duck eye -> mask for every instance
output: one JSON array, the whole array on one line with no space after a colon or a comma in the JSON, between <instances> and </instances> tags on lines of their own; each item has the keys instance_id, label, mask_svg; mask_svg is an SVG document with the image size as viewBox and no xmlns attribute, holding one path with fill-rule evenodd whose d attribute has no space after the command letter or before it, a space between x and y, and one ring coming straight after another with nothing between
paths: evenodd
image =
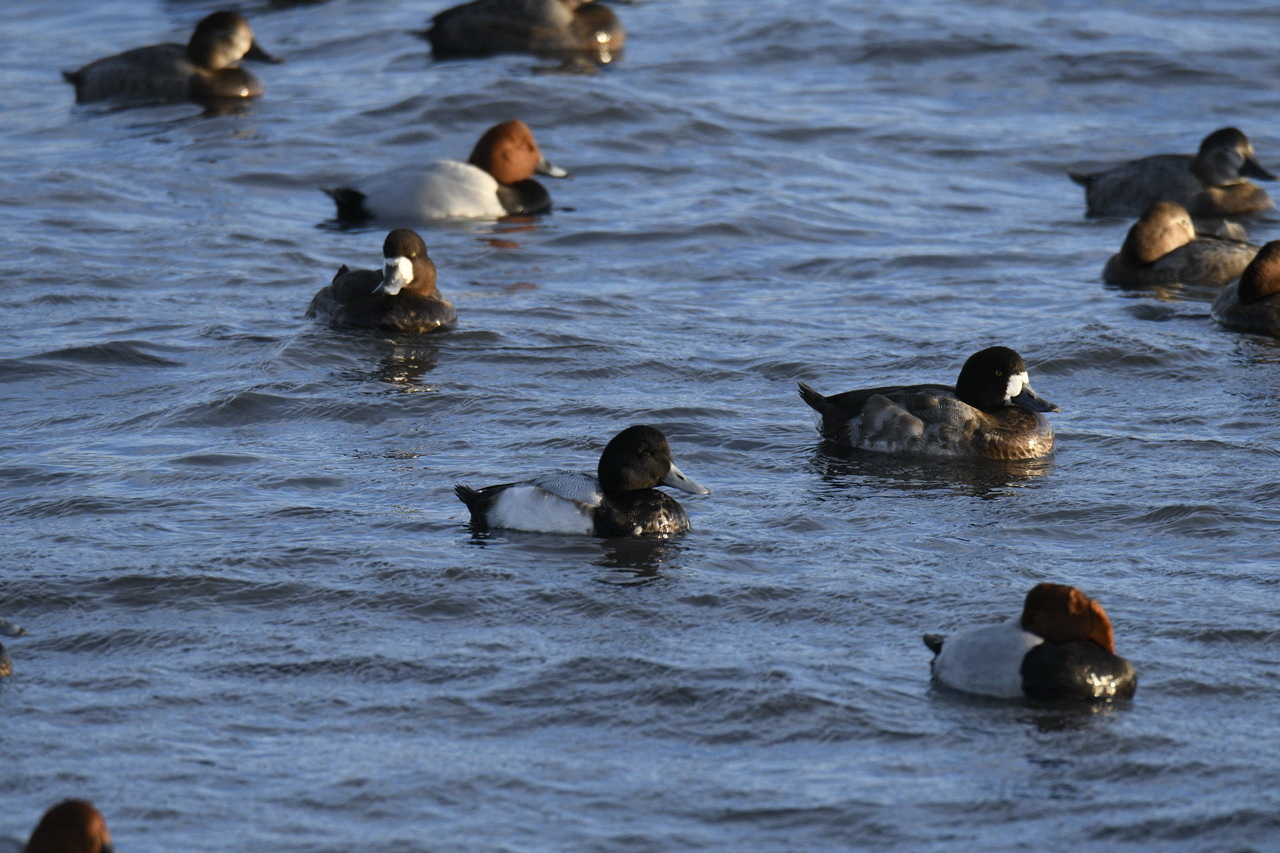
<instances>
[{"instance_id":1,"label":"duck eye","mask_svg":"<svg viewBox=\"0 0 1280 853\"><path fill-rule=\"evenodd\" d=\"M995 372L995 376L998 377L1002 377L1005 373L1001 370L997 369Z\"/></svg>"}]
</instances>

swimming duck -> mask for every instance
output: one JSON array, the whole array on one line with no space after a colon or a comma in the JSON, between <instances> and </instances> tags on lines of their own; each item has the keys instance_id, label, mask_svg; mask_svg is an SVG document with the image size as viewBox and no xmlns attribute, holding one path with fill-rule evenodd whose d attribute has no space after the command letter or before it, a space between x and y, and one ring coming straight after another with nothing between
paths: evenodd
<instances>
[{"instance_id":1,"label":"swimming duck","mask_svg":"<svg viewBox=\"0 0 1280 853\"><path fill-rule=\"evenodd\" d=\"M609 442L600 456L596 476L570 472L551 473L528 481L490 486L477 490L458 483L454 491L470 511L473 529L480 530L496 527L528 531L616 536L682 533L691 527L683 506L654 487L665 484L692 494L710 494L710 490L686 477L672 461L668 440L660 430L641 424L624 429Z\"/></svg>"},{"instance_id":2,"label":"swimming duck","mask_svg":"<svg viewBox=\"0 0 1280 853\"><path fill-rule=\"evenodd\" d=\"M1241 330L1280 337L1280 241L1273 241L1264 245L1244 271L1239 281L1226 285L1218 295L1211 308L1212 315L1220 323Z\"/></svg>"},{"instance_id":3,"label":"swimming duck","mask_svg":"<svg viewBox=\"0 0 1280 853\"><path fill-rule=\"evenodd\" d=\"M1027 594L1020 620L970 630L945 638L932 634L924 636L925 644L935 653L931 676L939 683L967 693L1003 699L1026 698L1040 700L1082 699L1086 700L1131 699L1137 688L1137 675L1132 663L1115 654L1113 628L1102 607L1074 586L1041 582Z\"/></svg>"},{"instance_id":4,"label":"swimming duck","mask_svg":"<svg viewBox=\"0 0 1280 853\"><path fill-rule=\"evenodd\" d=\"M77 799L69 799L55 805L46 812L32 833L23 853L113 853L112 839L104 817L89 801Z\"/></svg>"},{"instance_id":5,"label":"swimming duck","mask_svg":"<svg viewBox=\"0 0 1280 853\"><path fill-rule=\"evenodd\" d=\"M1204 138L1196 155L1156 155L1125 163L1111 170L1092 174L1068 172L1071 179L1085 188L1089 216L1138 216L1157 201L1174 201L1186 208L1193 217L1236 217L1257 214L1273 207L1270 195L1246 178L1275 180L1275 176L1260 165L1246 135L1232 126L1215 131Z\"/></svg>"},{"instance_id":6,"label":"swimming duck","mask_svg":"<svg viewBox=\"0 0 1280 853\"><path fill-rule=\"evenodd\" d=\"M138 48L98 60L74 72L63 72L65 78L75 86L77 102L87 102L109 99L163 102L256 97L263 93L264 87L253 75L235 65L242 57L270 62L278 62L257 45L247 21L236 11L222 11L210 14L199 22L187 45L169 43Z\"/></svg>"},{"instance_id":7,"label":"swimming duck","mask_svg":"<svg viewBox=\"0 0 1280 853\"><path fill-rule=\"evenodd\" d=\"M482 56L504 53L527 53L562 59L587 58L604 65L615 59L625 44L625 31L614 13L602 3L579 0L474 0L445 10L435 15L428 30L423 35L431 42L433 55L439 59Z\"/></svg>"},{"instance_id":8,"label":"swimming duck","mask_svg":"<svg viewBox=\"0 0 1280 853\"><path fill-rule=\"evenodd\" d=\"M553 177L565 177L569 173L548 162L542 154L528 126L522 121L510 120L491 127L477 142L468 161L441 160L424 167L404 167L365 179L350 186L323 190L335 200L338 220L357 221L367 219L425 221L446 218L498 218L509 215L533 215L551 211L551 198L543 186L531 178L535 172Z\"/></svg>"},{"instance_id":9,"label":"swimming duck","mask_svg":"<svg viewBox=\"0 0 1280 853\"><path fill-rule=\"evenodd\" d=\"M2 643L0 643L0 677L6 677L12 675L13 669L13 662L9 653Z\"/></svg>"},{"instance_id":10,"label":"swimming duck","mask_svg":"<svg viewBox=\"0 0 1280 853\"><path fill-rule=\"evenodd\" d=\"M1005 460L1034 458L1050 453L1054 444L1052 427L1041 412L1059 411L1058 407L1038 396L1031 388L1025 363L1017 351L998 345L975 353L965 363L954 388L935 384L880 387L824 396L801 381L799 388L802 399L821 415L820 431L828 439L849 447L881 452L956 457L980 457Z\"/></svg>"},{"instance_id":11,"label":"swimming duck","mask_svg":"<svg viewBox=\"0 0 1280 853\"><path fill-rule=\"evenodd\" d=\"M1112 256L1104 267L1103 278L1107 283L1134 286L1179 283L1190 285L1221 285L1238 278L1259 250L1258 246L1242 241L1198 236L1191 218L1185 208L1175 202L1164 201L1153 204L1130 229L1120 252Z\"/></svg>"},{"instance_id":12,"label":"swimming duck","mask_svg":"<svg viewBox=\"0 0 1280 853\"><path fill-rule=\"evenodd\" d=\"M404 333L430 332L455 322L456 313L453 307L436 289L436 268L421 237L414 231L402 228L391 231L383 241L384 270L350 270L345 264L338 270L331 283L316 294L307 310L307 316L325 319L333 325L365 327Z\"/></svg>"}]
</instances>

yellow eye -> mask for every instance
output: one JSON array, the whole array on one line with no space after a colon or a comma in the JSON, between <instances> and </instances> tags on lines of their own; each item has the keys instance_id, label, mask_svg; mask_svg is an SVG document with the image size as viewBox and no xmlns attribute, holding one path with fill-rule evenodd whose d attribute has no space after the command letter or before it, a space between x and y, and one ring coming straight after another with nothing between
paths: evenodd
<instances>
[{"instance_id":1,"label":"yellow eye","mask_svg":"<svg viewBox=\"0 0 1280 853\"><path fill-rule=\"evenodd\" d=\"M997 377L1001 377L1004 375L1002 370L997 370L996 369L995 374Z\"/></svg>"}]
</instances>

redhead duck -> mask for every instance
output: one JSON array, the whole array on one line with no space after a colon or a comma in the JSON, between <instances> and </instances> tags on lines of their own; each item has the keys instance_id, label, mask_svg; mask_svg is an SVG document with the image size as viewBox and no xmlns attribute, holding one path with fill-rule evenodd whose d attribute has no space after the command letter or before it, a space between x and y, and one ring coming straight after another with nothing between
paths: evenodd
<instances>
[{"instance_id":1,"label":"redhead duck","mask_svg":"<svg viewBox=\"0 0 1280 853\"><path fill-rule=\"evenodd\" d=\"M63 72L65 79L75 86L77 102L86 102L111 99L149 102L249 98L261 95L265 89L255 76L235 65L243 58L277 62L256 44L247 21L236 11L222 11L210 14L199 22L187 45L169 43L138 48L98 60L74 72Z\"/></svg>"},{"instance_id":2,"label":"redhead duck","mask_svg":"<svg viewBox=\"0 0 1280 853\"><path fill-rule=\"evenodd\" d=\"M523 121L511 120L492 127L477 142L468 161L442 160L425 167L404 167L359 181L349 186L324 190L336 203L338 220L359 221L367 219L425 221L447 218L498 218L510 215L529 215L550 212L552 200L543 186L531 178L535 173L564 178L568 173L548 162L541 152L528 126Z\"/></svg>"},{"instance_id":3,"label":"redhead duck","mask_svg":"<svg viewBox=\"0 0 1280 853\"><path fill-rule=\"evenodd\" d=\"M955 387L931 384L880 387L824 396L802 382L799 386L801 398L821 416L820 430L826 438L845 446L880 452L931 456L976 457L1007 460L1035 458L1049 453L1054 446L1053 430L1042 412L1059 411L1058 407L1038 396L1030 386L1025 362L1016 351L998 345L973 354L964 364Z\"/></svg>"},{"instance_id":4,"label":"redhead duck","mask_svg":"<svg viewBox=\"0 0 1280 853\"><path fill-rule=\"evenodd\" d=\"M89 801L77 799L68 799L54 806L46 812L32 833L23 853L113 853L112 839L104 817Z\"/></svg>"},{"instance_id":5,"label":"redhead duck","mask_svg":"<svg viewBox=\"0 0 1280 853\"><path fill-rule=\"evenodd\" d=\"M694 494L710 494L710 490L686 477L673 462L668 440L661 430L638 424L622 431L609 442L600 456L596 476L569 472L550 473L528 481L490 486L477 490L458 483L455 488L456 495L469 508L473 530L482 531L494 527L527 531L614 536L682 533L691 527L683 506L655 487L663 484Z\"/></svg>"},{"instance_id":6,"label":"redhead duck","mask_svg":"<svg viewBox=\"0 0 1280 853\"><path fill-rule=\"evenodd\" d=\"M1211 312L1215 319L1224 325L1245 331L1280 337L1280 241L1273 241L1264 245L1244 271L1239 281L1226 285L1214 301Z\"/></svg>"},{"instance_id":7,"label":"redhead duck","mask_svg":"<svg viewBox=\"0 0 1280 853\"><path fill-rule=\"evenodd\" d=\"M1215 131L1204 138L1196 155L1156 155L1125 163L1111 170L1090 174L1068 172L1071 179L1085 188L1089 216L1138 216L1157 201L1176 201L1197 218L1234 217L1255 215L1273 208L1270 196L1247 177L1275 181L1275 176L1260 165L1246 135L1232 126Z\"/></svg>"},{"instance_id":8,"label":"redhead duck","mask_svg":"<svg viewBox=\"0 0 1280 853\"><path fill-rule=\"evenodd\" d=\"M951 636L925 635L925 644L936 654L931 667L934 681L966 693L1004 699L1069 700L1131 699L1137 687L1137 673L1131 663L1115 654L1113 628L1103 608L1076 587L1041 582L1027 594L1020 620L969 630Z\"/></svg>"},{"instance_id":9,"label":"redhead duck","mask_svg":"<svg viewBox=\"0 0 1280 853\"><path fill-rule=\"evenodd\" d=\"M383 270L350 270L345 264L338 270L331 283L316 294L307 310L307 316L325 319L333 325L375 328L393 332L418 333L433 331L456 322L456 313L453 307L436 289L436 268L421 237L411 229L395 229L388 234L383 243Z\"/></svg>"},{"instance_id":10,"label":"redhead duck","mask_svg":"<svg viewBox=\"0 0 1280 853\"><path fill-rule=\"evenodd\" d=\"M1191 218L1185 208L1175 202L1162 201L1152 205L1130 229L1121 250L1109 259L1103 271L1103 279L1110 284L1137 286L1179 283L1190 285L1221 285L1238 278L1259 250L1258 246L1242 241L1198 236Z\"/></svg>"},{"instance_id":11,"label":"redhead duck","mask_svg":"<svg viewBox=\"0 0 1280 853\"><path fill-rule=\"evenodd\" d=\"M482 56L505 53L530 53L541 56L570 60L584 58L603 64L614 61L625 44L625 33L621 23L611 9L601 3L578 0L474 0L438 13L423 34L431 43L433 55L439 59Z\"/></svg>"}]
</instances>

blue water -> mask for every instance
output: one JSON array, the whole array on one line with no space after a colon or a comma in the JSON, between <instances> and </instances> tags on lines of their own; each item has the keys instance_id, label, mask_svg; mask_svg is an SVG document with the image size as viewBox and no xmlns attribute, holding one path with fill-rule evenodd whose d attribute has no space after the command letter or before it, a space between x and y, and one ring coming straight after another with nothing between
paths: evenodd
<instances>
[{"instance_id":1,"label":"blue water","mask_svg":"<svg viewBox=\"0 0 1280 853\"><path fill-rule=\"evenodd\" d=\"M436 64L414 31L446 3L244 4L260 41L287 64L254 67L268 93L242 113L205 117L196 106L77 106L58 72L131 46L182 39L215 2L55 2L0 5L4 118L0 125L0 524L4 545L0 613L31 632L5 641L16 671L0 684L2 834L24 836L53 801L83 795L103 809L121 851L242 850L1275 850L1280 832L1277 424L1280 345L1215 327L1203 298L1173 290L1127 293L1102 286L1099 272L1129 223L1088 219L1068 166L1194 149L1207 132L1232 123L1249 134L1264 166L1280 168L1275 40L1280 11L1255 0L1201 10L1199 4L810 3L641 0L616 7L631 36L624 59L596 76L543 73L545 62L521 56ZM484 127L514 116L530 123L545 153L576 176L549 184L557 210L534 223L449 223L421 229L461 322L427 339L331 331L302 314L339 264L378 266L382 228L334 229L331 203L317 188L412 161L465 156ZM952 381L968 354L999 342L1025 355L1036 391L1060 406L1054 455L1013 465L937 464L831 453L794 390L797 379L828 393L893 382ZM1038 580L1077 584L1103 604L1141 681L1135 701L1092 713L967 699L931 688L922 634L1007 619ZM674 541L603 540L505 532L475 539L452 491L566 467L590 471L609 436L637 421L663 428L681 468L714 494L681 497L695 529ZM1255 241L1280 237L1275 218L1255 224Z\"/></svg>"}]
</instances>

